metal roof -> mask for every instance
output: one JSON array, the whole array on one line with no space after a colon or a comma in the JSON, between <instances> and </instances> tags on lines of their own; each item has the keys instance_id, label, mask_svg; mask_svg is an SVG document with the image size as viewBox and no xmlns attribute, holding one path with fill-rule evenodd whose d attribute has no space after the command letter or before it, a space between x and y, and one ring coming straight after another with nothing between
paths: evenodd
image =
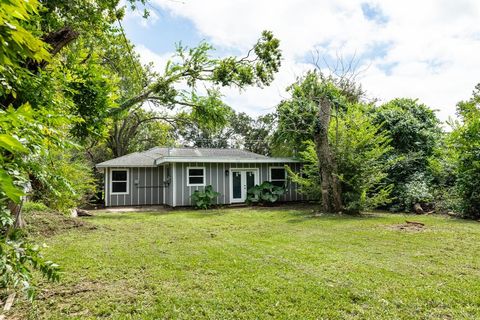
<instances>
[{"instance_id":1,"label":"metal roof","mask_svg":"<svg viewBox=\"0 0 480 320\"><path fill-rule=\"evenodd\" d=\"M137 152L106 161L96 165L97 168L114 167L152 167L160 165L164 163L181 162L205 162L258 163L300 162L291 158L277 158L269 157L243 150L238 149L218 148L200 148L186 147L178 148L156 147L143 152Z\"/></svg>"}]
</instances>

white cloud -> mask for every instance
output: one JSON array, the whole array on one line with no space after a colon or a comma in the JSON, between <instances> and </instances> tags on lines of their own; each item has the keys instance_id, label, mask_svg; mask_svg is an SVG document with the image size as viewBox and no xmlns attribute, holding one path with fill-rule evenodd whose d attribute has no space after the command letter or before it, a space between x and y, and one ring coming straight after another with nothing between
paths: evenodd
<instances>
[{"instance_id":1,"label":"white cloud","mask_svg":"<svg viewBox=\"0 0 480 320\"><path fill-rule=\"evenodd\" d=\"M154 71L159 73L163 73L168 61L171 60L174 55L173 51L160 54L156 53L148 48L143 44L136 44L134 50L139 54L140 58L140 62L144 65L151 63L153 63Z\"/></svg>"},{"instance_id":2,"label":"white cloud","mask_svg":"<svg viewBox=\"0 0 480 320\"><path fill-rule=\"evenodd\" d=\"M252 88L242 92L232 89L224 90L228 103L236 109L255 114L268 113L285 95L284 88L306 69L305 58L315 46L321 48L322 54L334 56L337 52L347 56L355 53L366 58L361 62L371 65L361 78L362 85L370 94L385 101L395 97L407 97L418 98L432 108L440 110L439 115L444 120L455 112L455 105L459 100L468 98L475 84L480 82L480 60L478 54L480 47L480 2L475 0L457 0L391 1L369 0L364 1L336 0L313 1L305 0L269 0L255 1L245 0L227 1L205 0L201 1L187 0L182 1L156 0L156 4L172 14L191 20L199 32L219 47L246 50L253 44L264 29L272 30L280 40L285 59L281 70L272 86L264 89ZM365 17L360 5L367 2L381 11L387 22L378 23ZM144 55L151 54L144 47L137 51ZM380 55L372 50L381 50L385 54ZM389 70L381 67L386 65L392 66Z\"/></svg>"}]
</instances>

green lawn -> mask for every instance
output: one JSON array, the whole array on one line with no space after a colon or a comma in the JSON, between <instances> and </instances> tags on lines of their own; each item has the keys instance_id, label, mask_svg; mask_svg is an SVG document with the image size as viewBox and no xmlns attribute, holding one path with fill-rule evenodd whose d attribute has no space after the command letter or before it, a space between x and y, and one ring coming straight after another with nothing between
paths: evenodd
<instances>
[{"instance_id":1,"label":"green lawn","mask_svg":"<svg viewBox=\"0 0 480 320\"><path fill-rule=\"evenodd\" d=\"M248 208L203 211L189 211L177 210L166 212L99 213L88 220L98 228L78 228L44 239L49 246L45 255L61 265L64 272L60 283L47 285L47 290L41 291L34 306L21 305L18 311L31 318L60 319L70 318L153 319L165 318L172 319L257 319L268 318L301 319L375 318L430 319L480 319L480 223L435 216L409 216L385 214L370 214L362 217L334 216L312 217L312 208L290 207L259 210ZM425 223L426 229L422 231L398 230L391 226L405 222L405 218Z\"/></svg>"}]
</instances>

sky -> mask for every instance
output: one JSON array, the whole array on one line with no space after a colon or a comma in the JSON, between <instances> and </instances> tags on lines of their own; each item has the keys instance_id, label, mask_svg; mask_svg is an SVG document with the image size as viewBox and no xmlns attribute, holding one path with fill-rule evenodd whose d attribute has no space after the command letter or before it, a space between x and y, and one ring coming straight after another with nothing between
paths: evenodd
<instances>
[{"instance_id":1,"label":"sky","mask_svg":"<svg viewBox=\"0 0 480 320\"><path fill-rule=\"evenodd\" d=\"M150 18L144 19L139 11L128 11L123 23L127 36L133 43L143 63L153 62L157 70L162 71L167 61L173 54L176 42L193 47L203 40L215 45L216 51L212 53L218 56L235 55L242 56L253 46L263 30L271 30L280 39L283 56L282 66L273 83L267 88L249 88L243 91L232 88L222 89L225 101L237 111L241 111L255 116L274 111L277 104L283 99L288 98L285 88L312 67L314 53L320 55L322 67L334 66L339 57L344 61L355 61L359 75L357 79L370 99L377 99L379 104L398 97L414 98L434 109L442 122L454 116L456 103L469 98L476 84L480 82L480 0L387 0L379 1L325 0L151 0L147 8L150 12Z\"/></svg>"}]
</instances>

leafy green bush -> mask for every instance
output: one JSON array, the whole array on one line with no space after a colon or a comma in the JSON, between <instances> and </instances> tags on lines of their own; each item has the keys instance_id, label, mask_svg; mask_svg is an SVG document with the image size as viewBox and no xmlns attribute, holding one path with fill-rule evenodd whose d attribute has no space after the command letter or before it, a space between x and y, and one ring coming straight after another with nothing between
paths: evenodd
<instances>
[{"instance_id":1,"label":"leafy green bush","mask_svg":"<svg viewBox=\"0 0 480 320\"><path fill-rule=\"evenodd\" d=\"M45 204L40 202L26 201L25 203L24 201L22 208L23 212L27 214L33 212L52 212L53 210L45 205Z\"/></svg>"},{"instance_id":2,"label":"leafy green bush","mask_svg":"<svg viewBox=\"0 0 480 320\"><path fill-rule=\"evenodd\" d=\"M93 196L96 187L92 169L89 165L80 155L76 155L73 149L65 149L62 151L52 151L44 155L31 165L32 171L32 185L33 189L32 196L32 200L43 203L50 208L61 212L66 213L71 209L85 203Z\"/></svg>"},{"instance_id":3,"label":"leafy green bush","mask_svg":"<svg viewBox=\"0 0 480 320\"><path fill-rule=\"evenodd\" d=\"M281 196L285 194L286 190L285 187L275 186L270 182L266 181L259 185L256 185L247 191L247 203L250 204L255 203L270 204L274 203L279 200Z\"/></svg>"},{"instance_id":4,"label":"leafy green bush","mask_svg":"<svg viewBox=\"0 0 480 320\"><path fill-rule=\"evenodd\" d=\"M199 209L207 209L213 205L213 199L214 199L220 195L220 193L213 190L213 186L209 185L204 188L204 190L196 190L191 196L194 206Z\"/></svg>"},{"instance_id":5,"label":"leafy green bush","mask_svg":"<svg viewBox=\"0 0 480 320\"><path fill-rule=\"evenodd\" d=\"M428 204L434 201L434 197L430 187L431 183L424 174L418 173L412 176L409 182L399 187L399 191L402 208L403 208L407 211L411 211L416 203L424 204Z\"/></svg>"},{"instance_id":6,"label":"leafy green bush","mask_svg":"<svg viewBox=\"0 0 480 320\"><path fill-rule=\"evenodd\" d=\"M26 294L29 299L33 300L35 293L34 283L32 281L32 270L37 270L46 278L51 281L59 281L59 266L51 261L45 260L39 251L40 247L27 240L20 229L11 229L5 233L3 231L0 235L0 253L2 258L0 261L0 288L21 288Z\"/></svg>"},{"instance_id":7,"label":"leafy green bush","mask_svg":"<svg viewBox=\"0 0 480 320\"><path fill-rule=\"evenodd\" d=\"M319 170L319 163L315 148L315 144L311 141L303 142L304 150L299 153L299 157L303 163L300 174L293 171L286 165L286 169L291 180L299 186L298 191L306 196L307 199L314 201L319 201L321 198L321 176Z\"/></svg>"},{"instance_id":8,"label":"leafy green bush","mask_svg":"<svg viewBox=\"0 0 480 320\"><path fill-rule=\"evenodd\" d=\"M439 181L434 180L435 172L445 168L445 164L437 160L443 158L438 152L442 137L440 122L434 111L427 106L414 99L401 98L392 100L372 110L373 122L380 126L380 132L388 134L391 139L389 144L391 148L383 157L384 161L394 160L394 165L387 169L385 182L393 186L391 194L393 201L384 207L392 211L411 211L413 202L424 203L433 201L431 190L439 187Z\"/></svg>"},{"instance_id":9,"label":"leafy green bush","mask_svg":"<svg viewBox=\"0 0 480 320\"><path fill-rule=\"evenodd\" d=\"M457 112L460 119L454 126L451 134L450 139L457 152L456 163L457 178L455 188L456 192L461 200L459 208L464 217L480 219L480 84L478 84L473 92L473 96L470 100L461 102L457 104Z\"/></svg>"}]
</instances>

